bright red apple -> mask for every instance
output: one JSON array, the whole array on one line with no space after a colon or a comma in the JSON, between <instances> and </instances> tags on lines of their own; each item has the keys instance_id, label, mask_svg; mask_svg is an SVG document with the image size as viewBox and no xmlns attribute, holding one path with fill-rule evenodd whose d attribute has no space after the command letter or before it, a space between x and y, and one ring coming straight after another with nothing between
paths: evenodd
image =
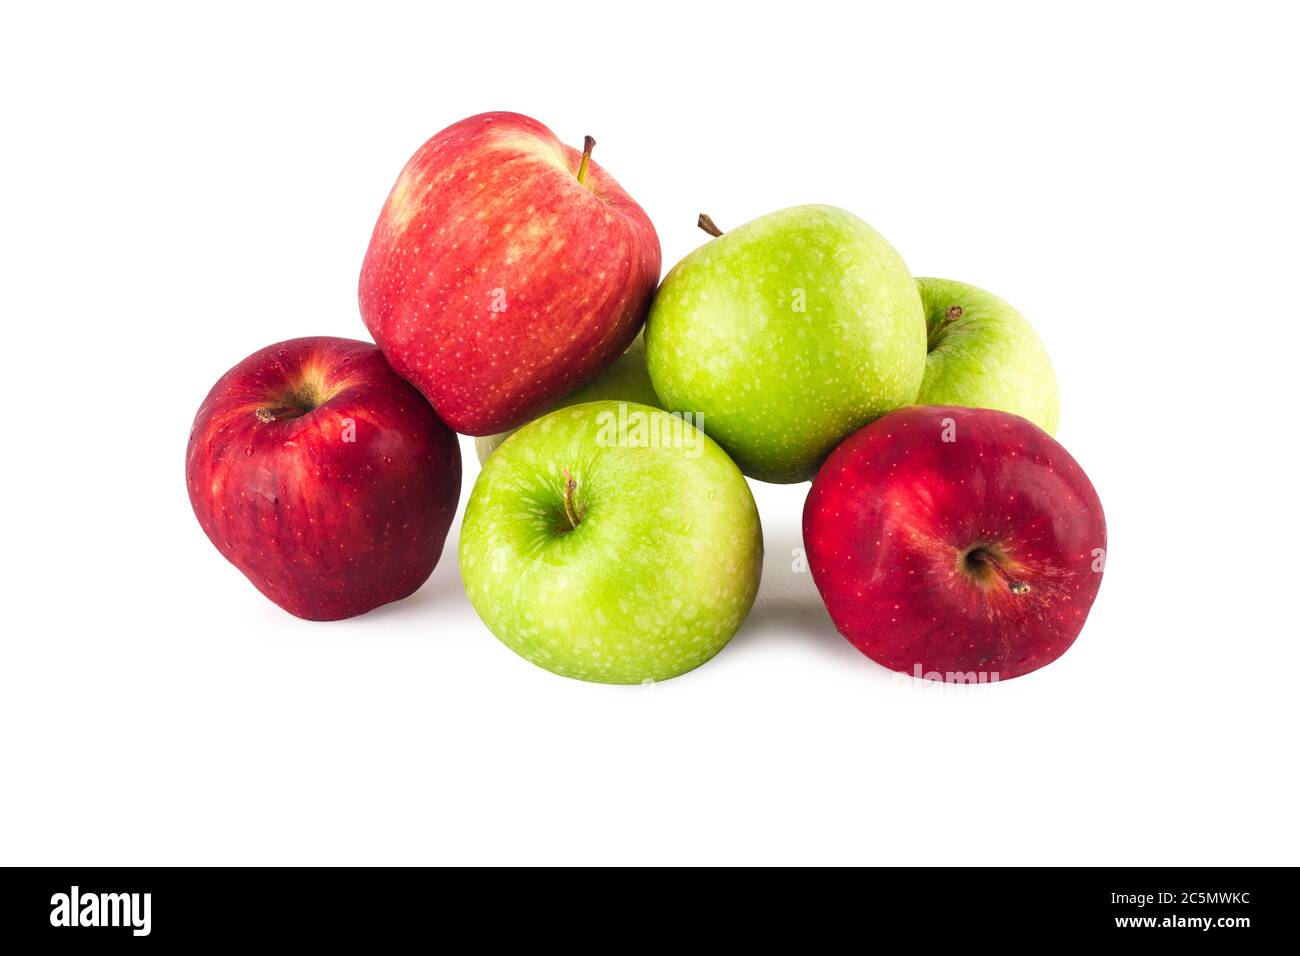
<instances>
[{"instance_id":1,"label":"bright red apple","mask_svg":"<svg viewBox=\"0 0 1300 956\"><path fill-rule=\"evenodd\" d=\"M813 578L838 630L869 657L891 669L933 679L965 682L1003 680L1026 674L1055 660L1069 648L1080 631L1097 592L1105 560L1106 530L1101 504L1088 478L1070 455L1044 431L1023 418L1001 411L951 407L909 407L886 415L846 439L823 463L806 501L803 520L805 548Z\"/></svg>"},{"instance_id":2,"label":"bright red apple","mask_svg":"<svg viewBox=\"0 0 1300 956\"><path fill-rule=\"evenodd\" d=\"M662 252L649 217L590 156L594 141L588 136L583 153L564 145L540 122L515 113L497 112L472 116L436 134L408 161L381 211L362 267L358 299L365 324L395 370L422 391L448 425L467 435L499 433L523 424L555 399L587 382L621 355L638 333L659 278Z\"/></svg>"},{"instance_id":3,"label":"bright red apple","mask_svg":"<svg viewBox=\"0 0 1300 956\"><path fill-rule=\"evenodd\" d=\"M212 543L268 598L299 617L315 620L345 619L410 595L429 577L439 558L459 497L461 464L457 438L416 390L392 371L375 345L341 338L317 337L289 340L254 353L225 374L212 389L197 413L188 444L186 478L193 510Z\"/></svg>"}]
</instances>

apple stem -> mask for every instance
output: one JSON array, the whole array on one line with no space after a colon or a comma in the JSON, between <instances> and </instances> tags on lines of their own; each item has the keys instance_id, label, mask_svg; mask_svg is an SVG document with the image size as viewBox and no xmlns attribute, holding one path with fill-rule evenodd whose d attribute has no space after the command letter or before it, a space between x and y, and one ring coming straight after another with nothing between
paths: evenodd
<instances>
[{"instance_id":1,"label":"apple stem","mask_svg":"<svg viewBox=\"0 0 1300 956\"><path fill-rule=\"evenodd\" d=\"M962 307L958 305L947 307L944 318L938 322L930 333L927 342L928 350L932 350L941 332L945 329L952 323L962 318L964 311Z\"/></svg>"},{"instance_id":2,"label":"apple stem","mask_svg":"<svg viewBox=\"0 0 1300 956\"><path fill-rule=\"evenodd\" d=\"M697 223L698 227L713 237L718 237L724 234L716 225L708 214L701 213L698 218Z\"/></svg>"},{"instance_id":3,"label":"apple stem","mask_svg":"<svg viewBox=\"0 0 1300 956\"><path fill-rule=\"evenodd\" d=\"M1007 586L1010 593L1017 596L1028 593L1031 589L1028 583L1013 578L993 554L982 548L977 548L968 555L968 560L980 561L989 566Z\"/></svg>"},{"instance_id":4,"label":"apple stem","mask_svg":"<svg viewBox=\"0 0 1300 956\"><path fill-rule=\"evenodd\" d=\"M584 517L583 509L576 506L574 500L574 494L576 490L576 481L565 467L561 472L565 480L564 501L565 514L572 528L576 529Z\"/></svg>"},{"instance_id":5,"label":"apple stem","mask_svg":"<svg viewBox=\"0 0 1300 956\"><path fill-rule=\"evenodd\" d=\"M577 174L577 179L579 183L585 185L585 181L591 157L592 150L596 144L595 140L592 136L588 135L584 137L584 147L579 168Z\"/></svg>"},{"instance_id":6,"label":"apple stem","mask_svg":"<svg viewBox=\"0 0 1300 956\"><path fill-rule=\"evenodd\" d=\"M270 423L275 421L299 417L306 413L303 409L292 406L283 405L271 407L263 407L256 409L255 414L259 422Z\"/></svg>"}]
</instances>

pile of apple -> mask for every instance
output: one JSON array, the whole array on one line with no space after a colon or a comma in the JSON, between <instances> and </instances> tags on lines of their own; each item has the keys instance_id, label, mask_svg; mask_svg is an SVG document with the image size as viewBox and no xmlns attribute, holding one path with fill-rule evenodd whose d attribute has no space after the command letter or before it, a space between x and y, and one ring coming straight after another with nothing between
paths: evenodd
<instances>
[{"instance_id":1,"label":"pile of apple","mask_svg":"<svg viewBox=\"0 0 1300 956\"><path fill-rule=\"evenodd\" d=\"M913 278L897 252L866 223L844 210L817 204L778 211L724 233L701 215L711 239L676 265L662 282L659 239L647 215L593 159L591 137L578 152L527 116L492 112L458 122L427 141L404 167L379 216L360 275L359 310L375 343L323 337L288 340L252 354L217 381L200 408L189 440L186 474L193 509L210 540L263 594L294 615L319 621L352 617L417 591L440 557L459 497L461 468L456 432L475 436L482 465L464 516L458 559L468 597L489 629L519 655L562 676L612 683L658 681L686 672L715 655L741 626L758 592L763 546L758 512L745 476L771 482L813 481L803 513L805 548L812 575L838 630L865 654L889 668L933 679L985 682L1018 676L1052 662L1074 642L1098 590L1107 546L1102 506L1082 469L1051 436L1059 418L1056 379L1042 344L1023 316L999 298L961 282Z\"/></svg>"}]
</instances>

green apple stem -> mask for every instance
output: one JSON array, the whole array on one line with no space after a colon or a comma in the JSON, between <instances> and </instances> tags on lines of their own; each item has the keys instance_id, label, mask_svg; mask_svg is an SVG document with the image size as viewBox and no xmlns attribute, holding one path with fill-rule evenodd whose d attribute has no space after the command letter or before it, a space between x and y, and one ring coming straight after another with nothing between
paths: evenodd
<instances>
[{"instance_id":1,"label":"green apple stem","mask_svg":"<svg viewBox=\"0 0 1300 956\"><path fill-rule=\"evenodd\" d=\"M260 422L266 423L299 417L305 414L305 410L294 406L283 405L257 408L255 414Z\"/></svg>"},{"instance_id":2,"label":"green apple stem","mask_svg":"<svg viewBox=\"0 0 1300 956\"><path fill-rule=\"evenodd\" d=\"M592 136L588 135L584 137L584 147L579 168L577 174L577 179L579 183L585 185L585 181L591 157L592 150L596 144L595 140Z\"/></svg>"},{"instance_id":3,"label":"green apple stem","mask_svg":"<svg viewBox=\"0 0 1300 956\"><path fill-rule=\"evenodd\" d=\"M564 501L565 514L570 524L572 529L576 529L584 517L583 510L575 505L574 494L576 490L576 481L565 467L561 472L565 480Z\"/></svg>"},{"instance_id":4,"label":"green apple stem","mask_svg":"<svg viewBox=\"0 0 1300 956\"><path fill-rule=\"evenodd\" d=\"M948 308L943 319L937 322L929 334L927 344L927 351L932 350L943 331L950 325L962 317L964 309L960 306L955 305Z\"/></svg>"},{"instance_id":5,"label":"green apple stem","mask_svg":"<svg viewBox=\"0 0 1300 956\"><path fill-rule=\"evenodd\" d=\"M1011 594L1018 596L1029 592L1031 589L1028 583L1013 578L993 554L982 548L978 548L968 554L968 560L982 562L992 569L1006 585Z\"/></svg>"},{"instance_id":6,"label":"green apple stem","mask_svg":"<svg viewBox=\"0 0 1300 956\"><path fill-rule=\"evenodd\" d=\"M724 233L718 228L709 215L701 213L698 218L697 223L698 227L713 237L719 237Z\"/></svg>"}]
</instances>

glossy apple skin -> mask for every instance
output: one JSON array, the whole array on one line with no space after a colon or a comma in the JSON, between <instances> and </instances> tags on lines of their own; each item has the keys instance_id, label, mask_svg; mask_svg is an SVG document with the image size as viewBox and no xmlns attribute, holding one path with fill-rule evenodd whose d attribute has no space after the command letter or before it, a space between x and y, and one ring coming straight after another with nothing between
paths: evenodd
<instances>
[{"instance_id":1,"label":"glossy apple skin","mask_svg":"<svg viewBox=\"0 0 1300 956\"><path fill-rule=\"evenodd\" d=\"M888 414L850 437L824 462L806 501L803 520L805 547L813 577L838 630L866 655L890 669L923 676L980 675L979 681L1007 680L1040 668L1066 652L1080 631L1100 585L1106 545L1106 527L1100 500L1082 469L1052 437L1023 418L999 411L953 407L911 407ZM965 556L977 547L992 549L1011 578L1029 587L1018 595L985 562L969 563Z\"/></svg>"},{"instance_id":2,"label":"glossy apple skin","mask_svg":"<svg viewBox=\"0 0 1300 956\"><path fill-rule=\"evenodd\" d=\"M582 153L563 144L540 122L518 114L498 112L472 116L434 135L407 163L381 211L361 271L358 300L364 322L393 368L423 393L450 427L468 435L487 435L515 428L539 413L548 403L592 379L627 349L643 322L662 267L659 240L647 215L593 159L583 184L577 178Z\"/></svg>"},{"instance_id":3,"label":"glossy apple skin","mask_svg":"<svg viewBox=\"0 0 1300 956\"><path fill-rule=\"evenodd\" d=\"M737 467L709 437L661 410L631 403L603 401L562 408L523 426L492 454L475 483L462 524L459 547L461 576L472 605L492 633L520 656L559 675L589 681L624 684L666 680L702 665L726 645L748 614L759 587L763 550L760 518L750 488ZM669 434L659 427L673 424L689 441L652 443L638 440L632 428L608 438L606 424L621 416L655 426L644 434ZM582 518L575 528L564 516L565 470L576 482L572 501Z\"/></svg>"},{"instance_id":4,"label":"glossy apple skin","mask_svg":"<svg viewBox=\"0 0 1300 956\"><path fill-rule=\"evenodd\" d=\"M439 558L458 500L462 466L456 437L415 389L396 375L373 344L340 338L318 337L289 340L255 352L224 375L211 390L196 415L187 450L186 479L193 511L211 541L264 595L294 615L313 621L349 618L412 594L429 577ZM259 419L258 409L281 410L272 422ZM315 404L315 408L291 418L294 412Z\"/></svg>"},{"instance_id":5,"label":"glossy apple skin","mask_svg":"<svg viewBox=\"0 0 1300 956\"><path fill-rule=\"evenodd\" d=\"M789 483L811 480L821 462L841 440L885 412L913 403L922 382L926 351L925 325L918 288L901 257L877 231L853 214L826 205L806 205L774 212L729 231L693 251L669 271L655 297L645 331L649 375L665 409L702 415L702 427L735 461L745 474L763 481Z\"/></svg>"},{"instance_id":6,"label":"glossy apple skin","mask_svg":"<svg viewBox=\"0 0 1300 956\"><path fill-rule=\"evenodd\" d=\"M926 368L916 405L956 405L998 409L1025 417L1053 435L1059 421L1059 394L1056 376L1046 349L1032 326L1013 306L993 294L966 283L936 278L917 278L926 317L928 336ZM950 318L953 309L960 310L957 318Z\"/></svg>"}]
</instances>

